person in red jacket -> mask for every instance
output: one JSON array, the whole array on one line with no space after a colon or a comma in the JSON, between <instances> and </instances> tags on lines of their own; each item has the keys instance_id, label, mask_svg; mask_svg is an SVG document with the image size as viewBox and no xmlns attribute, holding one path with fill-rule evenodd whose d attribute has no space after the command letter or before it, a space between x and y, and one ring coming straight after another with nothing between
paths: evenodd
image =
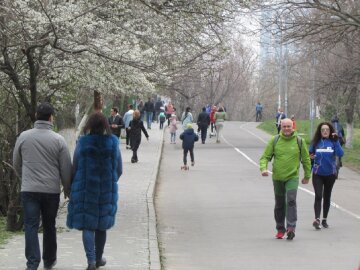
<instances>
[{"instance_id":1,"label":"person in red jacket","mask_svg":"<svg viewBox=\"0 0 360 270\"><path fill-rule=\"evenodd\" d=\"M214 136L214 130L216 130L215 127L215 121L214 116L217 111L217 107L215 105L213 106L212 107L210 114L210 122L211 130L210 137L213 136Z\"/></svg>"}]
</instances>

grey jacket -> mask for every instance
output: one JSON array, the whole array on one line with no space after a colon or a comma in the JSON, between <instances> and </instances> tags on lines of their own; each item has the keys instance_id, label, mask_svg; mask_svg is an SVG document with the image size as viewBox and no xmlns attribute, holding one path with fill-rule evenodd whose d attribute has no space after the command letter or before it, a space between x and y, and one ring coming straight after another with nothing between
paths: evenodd
<instances>
[{"instance_id":1,"label":"grey jacket","mask_svg":"<svg viewBox=\"0 0 360 270\"><path fill-rule=\"evenodd\" d=\"M21 179L21 191L32 192L55 193L60 193L60 179L64 189L64 193L67 197L70 191L71 179L71 159L69 151L65 141L63 137L52 130L53 126L51 122L39 120L35 122L34 128L21 133L16 142L13 154L13 165L17 174Z\"/></svg>"}]
</instances>

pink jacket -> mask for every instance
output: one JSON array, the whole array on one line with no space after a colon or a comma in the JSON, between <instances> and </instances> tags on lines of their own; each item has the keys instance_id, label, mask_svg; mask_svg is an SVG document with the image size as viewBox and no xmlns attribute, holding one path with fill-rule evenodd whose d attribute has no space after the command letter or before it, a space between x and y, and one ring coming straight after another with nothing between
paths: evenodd
<instances>
[{"instance_id":1,"label":"pink jacket","mask_svg":"<svg viewBox=\"0 0 360 270\"><path fill-rule=\"evenodd\" d=\"M171 117L170 120L170 124L169 129L170 133L175 133L177 129L177 124L176 117Z\"/></svg>"}]
</instances>

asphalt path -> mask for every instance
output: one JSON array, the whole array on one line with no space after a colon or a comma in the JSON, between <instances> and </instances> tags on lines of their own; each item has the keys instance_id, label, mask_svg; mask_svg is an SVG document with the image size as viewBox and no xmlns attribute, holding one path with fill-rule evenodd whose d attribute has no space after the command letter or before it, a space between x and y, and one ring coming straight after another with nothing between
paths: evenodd
<instances>
[{"instance_id":1,"label":"asphalt path","mask_svg":"<svg viewBox=\"0 0 360 270\"><path fill-rule=\"evenodd\" d=\"M322 270L357 269L360 261L360 205L359 201L360 187L360 175L344 167L340 172L340 178L335 184L333 191L333 204L330 210L328 221L330 228L317 231L311 226L314 218L313 208L314 196L311 182L307 185L300 185L298 193L298 220L295 239L292 241L275 239L275 224L273 216L274 198L271 177L262 177L258 168L259 159L270 136L255 127L258 123L226 122L220 144L216 144L214 138L207 139L206 144L196 143L195 150L195 166L188 171L179 170L182 163L182 152L180 139L176 144L169 144L170 134L165 130L165 139L155 200L159 241L163 270L186 270L275 269L279 270L314 269ZM177 137L182 130L179 126Z\"/></svg>"}]
</instances>

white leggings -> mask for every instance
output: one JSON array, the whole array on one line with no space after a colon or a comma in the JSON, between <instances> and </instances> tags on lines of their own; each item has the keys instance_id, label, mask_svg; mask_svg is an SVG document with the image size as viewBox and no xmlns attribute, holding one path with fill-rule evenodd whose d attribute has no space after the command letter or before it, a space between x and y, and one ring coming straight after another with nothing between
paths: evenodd
<instances>
[{"instance_id":1,"label":"white leggings","mask_svg":"<svg viewBox=\"0 0 360 270\"><path fill-rule=\"evenodd\" d=\"M215 123L216 131L216 141L220 141L220 135L222 131L223 127L223 122L218 122L220 123Z\"/></svg>"}]
</instances>

